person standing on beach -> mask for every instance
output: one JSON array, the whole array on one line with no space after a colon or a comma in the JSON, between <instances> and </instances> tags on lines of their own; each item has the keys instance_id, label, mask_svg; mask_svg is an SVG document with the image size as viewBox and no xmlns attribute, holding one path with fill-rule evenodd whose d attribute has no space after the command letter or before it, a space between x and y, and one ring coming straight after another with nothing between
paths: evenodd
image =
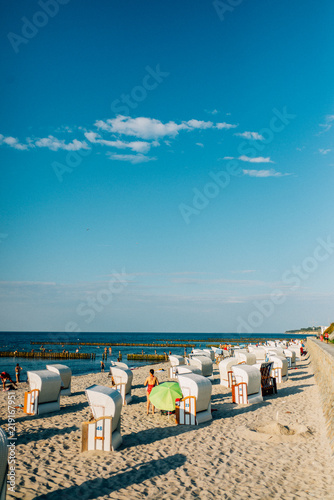
<instances>
[{"instance_id":1,"label":"person standing on beach","mask_svg":"<svg viewBox=\"0 0 334 500\"><path fill-rule=\"evenodd\" d=\"M154 376L154 370L152 369L150 369L150 373L148 377L146 379L144 385L145 387L147 384L147 415L149 414L149 410L150 404L149 396L153 388L154 387L160 384L156 376ZM152 403L152 414L154 414L155 407L154 407Z\"/></svg>"},{"instance_id":2,"label":"person standing on beach","mask_svg":"<svg viewBox=\"0 0 334 500\"><path fill-rule=\"evenodd\" d=\"M20 381L20 375L22 368L23 367L20 367L19 363L17 363L15 368L16 380L17 385Z\"/></svg>"},{"instance_id":3,"label":"person standing on beach","mask_svg":"<svg viewBox=\"0 0 334 500\"><path fill-rule=\"evenodd\" d=\"M101 372L104 372L105 366L105 365L104 363L102 359L101 364Z\"/></svg>"}]
</instances>

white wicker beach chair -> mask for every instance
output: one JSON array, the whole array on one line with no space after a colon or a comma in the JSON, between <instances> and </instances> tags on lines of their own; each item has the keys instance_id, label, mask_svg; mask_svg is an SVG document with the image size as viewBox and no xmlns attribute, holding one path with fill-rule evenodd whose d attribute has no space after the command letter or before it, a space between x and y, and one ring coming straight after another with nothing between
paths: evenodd
<instances>
[{"instance_id":1,"label":"white wicker beach chair","mask_svg":"<svg viewBox=\"0 0 334 500\"><path fill-rule=\"evenodd\" d=\"M212 359L207 356L193 356L190 361L191 361L191 365L195 366L201 370L201 374L205 377L212 377L213 369L213 364Z\"/></svg>"},{"instance_id":2,"label":"white wicker beach chair","mask_svg":"<svg viewBox=\"0 0 334 500\"><path fill-rule=\"evenodd\" d=\"M46 365L46 369L60 375L62 383L61 390L61 396L66 396L71 395L71 379L72 373L71 369L67 366L62 364L55 364L51 365Z\"/></svg>"},{"instance_id":3,"label":"white wicker beach chair","mask_svg":"<svg viewBox=\"0 0 334 500\"><path fill-rule=\"evenodd\" d=\"M211 409L211 400L212 384L207 378L196 374L184 374L178 376L178 381L182 392L183 398L178 402L176 402L176 417L177 423L193 425L198 424L212 420Z\"/></svg>"},{"instance_id":4,"label":"white wicker beach chair","mask_svg":"<svg viewBox=\"0 0 334 500\"><path fill-rule=\"evenodd\" d=\"M125 363L123 362L111 361L111 369L113 366L118 367L124 369L129 369L129 366ZM111 374L111 371L110 372Z\"/></svg>"},{"instance_id":5,"label":"white wicker beach chair","mask_svg":"<svg viewBox=\"0 0 334 500\"><path fill-rule=\"evenodd\" d=\"M220 380L220 384L224 387L228 387L228 388L232 387L232 376L233 372L232 370L232 366L238 364L238 359L235 357L229 357L231 358L226 358L222 360L219 364Z\"/></svg>"},{"instance_id":6,"label":"white wicker beach chair","mask_svg":"<svg viewBox=\"0 0 334 500\"><path fill-rule=\"evenodd\" d=\"M24 408L24 412L31 415L42 414L57 411L60 409L60 394L62 381L59 374L48 370L41 370L37 371L28 371L27 375L30 388L30 391L25 392Z\"/></svg>"},{"instance_id":7,"label":"white wicker beach chair","mask_svg":"<svg viewBox=\"0 0 334 500\"><path fill-rule=\"evenodd\" d=\"M295 360L296 362L301 360L300 345L294 344L289 344L288 349L291 351L295 352Z\"/></svg>"},{"instance_id":8,"label":"white wicker beach chair","mask_svg":"<svg viewBox=\"0 0 334 500\"><path fill-rule=\"evenodd\" d=\"M111 374L113 378L115 384L114 388L120 392L123 401L123 405L129 404L132 400L131 391L133 376L133 372L128 369L124 369L117 366L111 366Z\"/></svg>"},{"instance_id":9,"label":"white wicker beach chair","mask_svg":"<svg viewBox=\"0 0 334 500\"><path fill-rule=\"evenodd\" d=\"M232 396L232 402L239 404L258 403L263 401L261 386L261 375L260 371L257 367L244 364L232 366L233 375Z\"/></svg>"},{"instance_id":10,"label":"white wicker beach chair","mask_svg":"<svg viewBox=\"0 0 334 500\"><path fill-rule=\"evenodd\" d=\"M284 382L288 380L288 362L286 358L282 356L274 355L270 355L268 359L274 363L272 371L272 375L276 380L277 384Z\"/></svg>"},{"instance_id":11,"label":"white wicker beach chair","mask_svg":"<svg viewBox=\"0 0 334 500\"><path fill-rule=\"evenodd\" d=\"M236 360L237 359L239 364L242 363L244 363L248 365L252 365L256 363L257 362L255 353L244 351L243 351L240 350L235 353Z\"/></svg>"},{"instance_id":12,"label":"white wicker beach chair","mask_svg":"<svg viewBox=\"0 0 334 500\"><path fill-rule=\"evenodd\" d=\"M201 369L196 366L192 365L188 364L190 365L181 365L177 367L176 368L176 375L189 374L193 373L194 374L201 375Z\"/></svg>"},{"instance_id":13,"label":"white wicker beach chair","mask_svg":"<svg viewBox=\"0 0 334 500\"><path fill-rule=\"evenodd\" d=\"M253 354L255 354L256 359L256 363L261 363L265 362L266 356L266 349L263 347L257 347L249 346L249 352Z\"/></svg>"},{"instance_id":14,"label":"white wicker beach chair","mask_svg":"<svg viewBox=\"0 0 334 500\"><path fill-rule=\"evenodd\" d=\"M186 365L185 364L185 360L183 356L174 355L170 355L169 358L169 360L171 365L169 373L170 378L176 378L179 365L180 366Z\"/></svg>"},{"instance_id":15,"label":"white wicker beach chair","mask_svg":"<svg viewBox=\"0 0 334 500\"><path fill-rule=\"evenodd\" d=\"M122 442L121 431L122 396L117 390L99 385L93 385L86 389L86 394L94 419L88 422L82 423L82 451L113 451L117 449Z\"/></svg>"},{"instance_id":16,"label":"white wicker beach chair","mask_svg":"<svg viewBox=\"0 0 334 500\"><path fill-rule=\"evenodd\" d=\"M295 351L288 349L290 348L285 348L284 350L284 354L288 361L289 367L290 368L295 367L296 365L296 355Z\"/></svg>"},{"instance_id":17,"label":"white wicker beach chair","mask_svg":"<svg viewBox=\"0 0 334 500\"><path fill-rule=\"evenodd\" d=\"M211 349L203 349L203 351L204 355L208 356L213 361L215 361L215 354L213 350Z\"/></svg>"}]
</instances>

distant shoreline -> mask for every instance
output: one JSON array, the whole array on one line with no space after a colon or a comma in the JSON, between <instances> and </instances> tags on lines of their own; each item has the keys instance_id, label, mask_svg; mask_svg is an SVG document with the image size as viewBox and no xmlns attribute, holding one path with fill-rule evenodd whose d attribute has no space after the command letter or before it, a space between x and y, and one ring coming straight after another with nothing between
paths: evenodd
<instances>
[{"instance_id":1,"label":"distant shoreline","mask_svg":"<svg viewBox=\"0 0 334 500\"><path fill-rule=\"evenodd\" d=\"M288 335L299 335L308 336L313 335L311 336L316 336L321 333L320 332L316 332L302 331L286 331L285 334Z\"/></svg>"}]
</instances>

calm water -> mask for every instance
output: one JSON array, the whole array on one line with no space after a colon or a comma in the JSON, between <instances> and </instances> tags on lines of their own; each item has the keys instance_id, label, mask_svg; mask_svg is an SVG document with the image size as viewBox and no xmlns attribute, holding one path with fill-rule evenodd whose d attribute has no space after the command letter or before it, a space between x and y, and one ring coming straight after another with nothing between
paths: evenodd
<instances>
[{"instance_id":1,"label":"calm water","mask_svg":"<svg viewBox=\"0 0 334 500\"><path fill-rule=\"evenodd\" d=\"M62 342L118 342L133 343L176 342L180 340L183 344L188 340L195 340L196 347L206 347L206 341L213 338L223 340L229 338L237 339L250 338L275 339L282 338L299 338L301 337L282 334L248 334L244 336L233 333L226 334L190 333L143 333L139 332L129 333L82 333L28 332L0 332L0 350L23 351L40 350L40 345L30 345L31 341L45 342L45 350L51 349L55 352L62 352L64 348L70 352L75 352L79 346L79 352L96 353L96 360L32 360L24 358L14 358L0 357L0 371L8 371L14 378L14 366L18 361L22 367L22 380L26 380L26 371L44 369L46 364L63 363L71 368L74 375L96 372L100 371L100 364L104 347L71 345L63 347L59 345L47 345L47 341ZM110 360L116 361L120 350L122 354L122 361L127 362L127 353L141 353L143 348L145 354L154 354L155 348L151 347L134 346L124 347L112 346L112 356L108 355L108 359L106 363L106 371L109 370ZM157 354L162 354L171 350L172 354L183 354L184 348L178 347L170 348L156 347ZM143 366L146 362L129 361L129 366ZM189 346L187 353L191 350Z\"/></svg>"}]
</instances>

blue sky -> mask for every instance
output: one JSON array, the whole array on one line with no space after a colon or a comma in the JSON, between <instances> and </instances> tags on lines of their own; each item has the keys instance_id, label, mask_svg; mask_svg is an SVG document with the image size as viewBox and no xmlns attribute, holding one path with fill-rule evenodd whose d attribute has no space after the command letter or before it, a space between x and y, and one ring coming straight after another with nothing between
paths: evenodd
<instances>
[{"instance_id":1,"label":"blue sky","mask_svg":"<svg viewBox=\"0 0 334 500\"><path fill-rule=\"evenodd\" d=\"M277 332L332 321L334 267L332 190L334 177L333 2L323 1L315 10L314 1L169 1L42 1L2 3L1 42L2 57L0 151L1 163L0 280L1 330L216 332Z\"/></svg>"}]
</instances>

